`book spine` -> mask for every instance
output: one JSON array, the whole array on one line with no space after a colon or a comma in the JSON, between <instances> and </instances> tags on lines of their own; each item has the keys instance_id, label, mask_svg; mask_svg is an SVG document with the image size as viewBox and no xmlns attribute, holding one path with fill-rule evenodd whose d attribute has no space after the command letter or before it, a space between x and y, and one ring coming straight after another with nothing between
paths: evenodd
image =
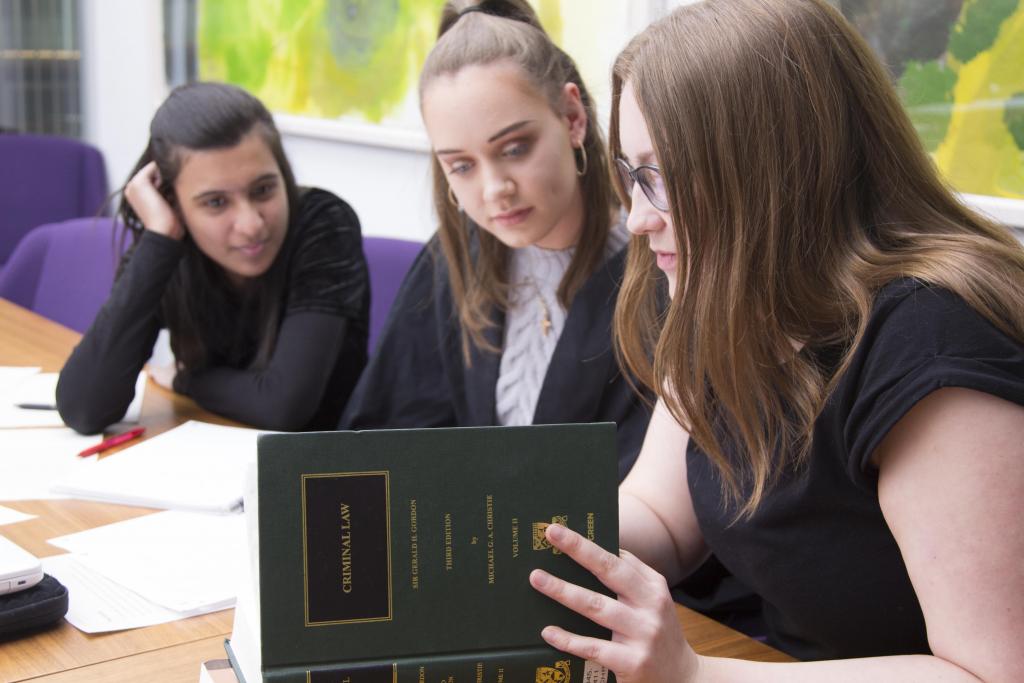
<instances>
[{"instance_id":1,"label":"book spine","mask_svg":"<svg viewBox=\"0 0 1024 683\"><path fill-rule=\"evenodd\" d=\"M616 681L614 675L602 666L542 646L517 650L436 655L421 657L321 665L309 669L292 667L265 670L262 679L266 683L607 683Z\"/></svg>"}]
</instances>

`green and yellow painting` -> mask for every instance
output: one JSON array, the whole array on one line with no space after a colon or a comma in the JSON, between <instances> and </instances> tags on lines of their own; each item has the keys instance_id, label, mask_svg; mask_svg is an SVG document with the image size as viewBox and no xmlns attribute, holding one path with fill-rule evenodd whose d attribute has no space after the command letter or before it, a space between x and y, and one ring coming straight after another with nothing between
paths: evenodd
<instances>
[{"instance_id":1,"label":"green and yellow painting","mask_svg":"<svg viewBox=\"0 0 1024 683\"><path fill-rule=\"evenodd\" d=\"M272 111L311 117L354 120L417 129L420 124L415 94L418 74L434 41L443 0L199 0L197 15L197 47L200 79L230 82L242 86L262 100ZM608 66L617 46L613 41L595 41L593 36L608 35L611 29L623 30L626 3L615 0L531 0L543 24L555 40L576 57L585 79L607 80Z\"/></svg>"},{"instance_id":2,"label":"green and yellow painting","mask_svg":"<svg viewBox=\"0 0 1024 683\"><path fill-rule=\"evenodd\" d=\"M357 113L367 121L378 122L401 107L434 40L442 0L204 0L198 5L198 32L199 78L237 83L261 99L272 111L327 118Z\"/></svg>"},{"instance_id":3,"label":"green and yellow painting","mask_svg":"<svg viewBox=\"0 0 1024 683\"><path fill-rule=\"evenodd\" d=\"M443 0L198 0L198 49L200 78L237 83L262 99L273 111L304 116L366 122L413 129L420 127L415 91L418 74L433 42ZM952 185L961 192L1024 199L1024 0L832 0L863 34L893 72L911 118L927 149ZM531 0L550 35L575 58L598 103L607 101L609 63L628 37L629 3L619 0Z\"/></svg>"},{"instance_id":4,"label":"green and yellow painting","mask_svg":"<svg viewBox=\"0 0 1024 683\"><path fill-rule=\"evenodd\" d=\"M896 78L910 117L936 164L955 189L967 193L1024 199L1024 0L842 0L836 3L847 17L851 19L891 69Z\"/></svg>"}]
</instances>

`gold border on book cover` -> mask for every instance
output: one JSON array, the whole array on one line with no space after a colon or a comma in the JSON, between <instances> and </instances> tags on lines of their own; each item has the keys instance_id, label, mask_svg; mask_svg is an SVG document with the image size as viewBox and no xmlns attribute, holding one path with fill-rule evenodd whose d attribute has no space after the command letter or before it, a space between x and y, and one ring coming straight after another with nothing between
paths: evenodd
<instances>
[{"instance_id":1,"label":"gold border on book cover","mask_svg":"<svg viewBox=\"0 0 1024 683\"><path fill-rule=\"evenodd\" d=\"M344 624L389 621L393 620L393 583L391 543L390 504L390 472L385 471L347 472L301 474L302 547L303 571L303 591L305 626L310 627ZM386 533L387 579L387 614L360 618L323 621L310 621L309 584L307 513L306 483L308 479L338 478L349 478L352 477L384 477L384 509Z\"/></svg>"}]
</instances>

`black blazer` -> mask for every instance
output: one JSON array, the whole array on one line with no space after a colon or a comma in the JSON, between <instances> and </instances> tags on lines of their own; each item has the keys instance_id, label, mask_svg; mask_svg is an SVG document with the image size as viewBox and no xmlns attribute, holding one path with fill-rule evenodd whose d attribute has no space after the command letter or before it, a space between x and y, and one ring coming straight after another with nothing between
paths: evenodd
<instances>
[{"instance_id":1,"label":"black blazer","mask_svg":"<svg viewBox=\"0 0 1024 683\"><path fill-rule=\"evenodd\" d=\"M377 346L351 398L338 427L345 429L401 428L455 426L484 426L497 424L495 391L501 355L472 348L470 367L462 361L460 322L453 306L446 265L436 237L427 244L412 265L393 304ZM602 264L575 296L546 373L534 415L533 424L581 423L609 421L616 423L620 479L624 477L637 457L650 416L649 407L630 387L619 368L612 349L611 326L615 301L624 271L626 248ZM502 347L504 315L495 311L495 326L487 331L486 338L497 348Z\"/></svg>"}]
</instances>

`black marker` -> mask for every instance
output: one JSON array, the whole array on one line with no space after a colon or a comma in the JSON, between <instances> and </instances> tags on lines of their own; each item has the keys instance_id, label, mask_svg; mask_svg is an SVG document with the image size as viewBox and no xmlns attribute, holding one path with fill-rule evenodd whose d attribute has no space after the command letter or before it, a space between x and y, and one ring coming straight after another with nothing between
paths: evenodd
<instances>
[{"instance_id":1,"label":"black marker","mask_svg":"<svg viewBox=\"0 0 1024 683\"><path fill-rule=\"evenodd\" d=\"M57 410L56 406L52 404L34 403L19 403L15 406L20 409L43 410Z\"/></svg>"}]
</instances>

